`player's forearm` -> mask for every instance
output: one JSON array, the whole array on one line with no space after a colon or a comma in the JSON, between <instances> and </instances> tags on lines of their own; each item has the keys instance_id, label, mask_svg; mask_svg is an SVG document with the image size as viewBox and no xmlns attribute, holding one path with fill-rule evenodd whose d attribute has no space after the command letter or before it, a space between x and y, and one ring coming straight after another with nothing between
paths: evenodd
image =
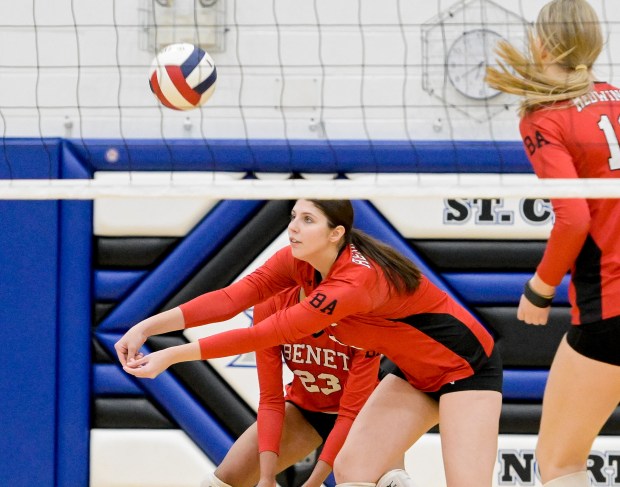
<instances>
[{"instance_id":1,"label":"player's forearm","mask_svg":"<svg viewBox=\"0 0 620 487\"><path fill-rule=\"evenodd\" d=\"M199 343L193 342L185 344L171 347L166 349L171 366L172 365L183 362L201 360L200 352L200 348Z\"/></svg>"},{"instance_id":2,"label":"player's forearm","mask_svg":"<svg viewBox=\"0 0 620 487\"><path fill-rule=\"evenodd\" d=\"M270 481L275 479L277 472L277 466L278 456L275 452L271 451L264 451L260 453L259 461L260 467L260 479Z\"/></svg>"},{"instance_id":3,"label":"player's forearm","mask_svg":"<svg viewBox=\"0 0 620 487\"><path fill-rule=\"evenodd\" d=\"M331 472L332 470L331 466L323 460L319 460L316 464L310 476L307 481L303 485L303 487L320 487Z\"/></svg>"},{"instance_id":4,"label":"player's forearm","mask_svg":"<svg viewBox=\"0 0 620 487\"><path fill-rule=\"evenodd\" d=\"M150 317L140 322L136 326L145 337L148 337L182 329L184 328L184 318L180 308L176 307L174 308L163 312Z\"/></svg>"}]
</instances>

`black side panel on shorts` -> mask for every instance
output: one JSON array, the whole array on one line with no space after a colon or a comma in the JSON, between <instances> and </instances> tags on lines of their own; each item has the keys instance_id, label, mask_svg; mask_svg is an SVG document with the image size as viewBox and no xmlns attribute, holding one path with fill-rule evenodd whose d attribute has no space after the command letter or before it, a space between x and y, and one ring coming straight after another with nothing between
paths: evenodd
<instances>
[{"instance_id":1,"label":"black side panel on shorts","mask_svg":"<svg viewBox=\"0 0 620 487\"><path fill-rule=\"evenodd\" d=\"M433 313L423 313L396 320L395 321L407 323L434 340L442 344L447 348L464 359L469 363L473 370L478 370L481 364L487 360L486 352L477 338L467 326L453 316L447 314ZM454 333L455 328L462 331L458 335Z\"/></svg>"},{"instance_id":2,"label":"black side panel on shorts","mask_svg":"<svg viewBox=\"0 0 620 487\"><path fill-rule=\"evenodd\" d=\"M602 304L601 299L602 289L600 269L601 251L589 234L576 261L575 271L572 279L575 286L576 294L576 300L580 313L580 322L585 323L599 321L602 319Z\"/></svg>"}]
</instances>

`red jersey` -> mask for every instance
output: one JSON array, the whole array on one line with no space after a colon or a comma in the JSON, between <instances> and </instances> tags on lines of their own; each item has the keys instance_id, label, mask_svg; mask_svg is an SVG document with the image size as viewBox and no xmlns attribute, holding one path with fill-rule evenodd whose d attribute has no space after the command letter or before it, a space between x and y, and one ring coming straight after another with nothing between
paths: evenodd
<instances>
[{"instance_id":1,"label":"red jersey","mask_svg":"<svg viewBox=\"0 0 620 487\"><path fill-rule=\"evenodd\" d=\"M277 251L265 264L239 281L223 289L202 295L180 306L187 327L225 320L283 290L300 284L308 297L300 303L273 314L257 327L232 330L200 340L202 359L234 355L286 343L295 343L306 336L328 328L330 334L342 343L385 355L397 365L412 385L422 391L436 391L444 384L471 376L486 362L493 349L494 341L491 335L470 313L423 276L416 292L399 294L389 284L380 268L350 245L342 250L325 278L320 282L314 269L309 263L293 258L290 246Z\"/></svg>"},{"instance_id":2,"label":"red jersey","mask_svg":"<svg viewBox=\"0 0 620 487\"><path fill-rule=\"evenodd\" d=\"M557 286L565 274L571 270L569 297L572 307L572 323L577 324L596 321L620 315L620 199L552 199L555 220L544 255L536 271L545 283ZM595 83L592 92L565 103L565 107L554 109L541 109L526 115L521 121L520 130L529 159L538 178L620 178L620 90L606 83Z\"/></svg>"},{"instance_id":3,"label":"red jersey","mask_svg":"<svg viewBox=\"0 0 620 487\"><path fill-rule=\"evenodd\" d=\"M260 398L258 410L258 425L259 451L273 451L279 454L279 448L284 416L285 404L282 376L282 358L293 374L293 381L286 385L286 399L304 409L318 412L338 414L334 427L326 440L319 459L331 465L344 442L354 420L363 405L378 383L380 356L376 354L354 349L337 343L323 332L307 336L295 343L261 349L256 352L257 368L260 387ZM277 311L298 303L300 287L294 287L254 307L254 322L255 326Z\"/></svg>"}]
</instances>

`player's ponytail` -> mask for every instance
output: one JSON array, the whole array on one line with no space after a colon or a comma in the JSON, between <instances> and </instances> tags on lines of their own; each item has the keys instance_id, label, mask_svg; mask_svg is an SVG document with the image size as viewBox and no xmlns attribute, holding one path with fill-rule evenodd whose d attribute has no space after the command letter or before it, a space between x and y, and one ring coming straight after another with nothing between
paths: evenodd
<instances>
[{"instance_id":1,"label":"player's ponytail","mask_svg":"<svg viewBox=\"0 0 620 487\"><path fill-rule=\"evenodd\" d=\"M528 35L528 47L526 52L522 52L506 41L502 41L497 45L498 68L488 67L486 80L490 86L501 91L523 97L519 111L522 116L529 112L586 94L592 89L590 72L603 47L603 38L598 18L592 6L585 0L553 0L542 8L537 19L534 32L530 31ZM545 64L556 64L563 68L561 77L548 73L545 69Z\"/></svg>"},{"instance_id":2,"label":"player's ponytail","mask_svg":"<svg viewBox=\"0 0 620 487\"><path fill-rule=\"evenodd\" d=\"M421 274L420 270L407 258L391 247L356 229L352 229L350 233L350 241L361 254L370 259L379 265L388 280L399 293L407 293L415 291L419 285Z\"/></svg>"}]
</instances>

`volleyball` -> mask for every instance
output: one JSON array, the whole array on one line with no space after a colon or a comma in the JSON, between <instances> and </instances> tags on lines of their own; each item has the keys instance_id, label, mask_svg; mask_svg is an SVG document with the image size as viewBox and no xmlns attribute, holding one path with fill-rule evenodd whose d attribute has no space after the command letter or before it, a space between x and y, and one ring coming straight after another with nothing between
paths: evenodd
<instances>
[{"instance_id":1,"label":"volleyball","mask_svg":"<svg viewBox=\"0 0 620 487\"><path fill-rule=\"evenodd\" d=\"M179 43L166 46L158 53L151 65L149 80L150 89L161 103L166 107L177 110L188 110L196 108L208 101L215 89L217 74L215 63L209 54L197 46L187 43Z\"/></svg>"}]
</instances>

